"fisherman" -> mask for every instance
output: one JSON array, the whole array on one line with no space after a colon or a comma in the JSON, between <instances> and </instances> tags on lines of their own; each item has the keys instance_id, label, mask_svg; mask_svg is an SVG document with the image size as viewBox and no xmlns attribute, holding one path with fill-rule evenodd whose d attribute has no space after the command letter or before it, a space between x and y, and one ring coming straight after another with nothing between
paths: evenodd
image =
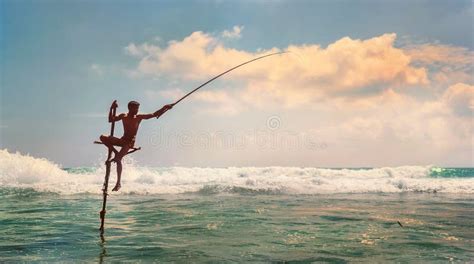
<instances>
[{"instance_id":1,"label":"fisherman","mask_svg":"<svg viewBox=\"0 0 474 264\"><path fill-rule=\"evenodd\" d=\"M117 162L117 182L112 191L118 191L121 187L120 183L122 167L121 160L126 155L140 149L134 147L135 138L137 133L140 122L144 119L149 119L153 117L158 118L174 106L207 84L225 74L249 63L271 56L279 54L288 53L285 51L268 54L261 56L240 64L219 74L188 93L172 104L165 105L159 110L152 114L139 115L138 113L139 103L134 101L129 102L128 106L129 112L126 114L120 114L119 116L115 116L115 111L118 106L115 100L113 103L109 112L109 121L111 124L111 136L101 135L100 141L95 141L94 143L107 145L109 151L106 163L106 174L104 184L102 210L100 211L101 225L99 230L103 241L104 227L106 210L107 194L108 183L110 172L110 166L112 161ZM122 138L117 138L112 136L114 131L114 121L122 120L124 128L124 134ZM113 146L120 146L122 150L118 151ZM112 152L115 154L113 159L111 159Z\"/></svg>"},{"instance_id":2,"label":"fisherman","mask_svg":"<svg viewBox=\"0 0 474 264\"><path fill-rule=\"evenodd\" d=\"M117 162L117 182L112 191L118 191L121 187L122 158L127 155L129 150L134 148L135 139L141 121L155 117L158 118L174 106L171 104L166 105L152 114L138 114L140 104L135 101L130 101L128 104L128 113L123 113L116 116L113 115L113 109L118 107L117 101L114 101L110 109L108 119L109 123L122 120L123 125L124 135L120 138L104 135L100 135L100 141L115 153L114 158L107 161L108 163L113 162ZM120 151L115 150L113 146L117 146L121 147Z\"/></svg>"}]
</instances>

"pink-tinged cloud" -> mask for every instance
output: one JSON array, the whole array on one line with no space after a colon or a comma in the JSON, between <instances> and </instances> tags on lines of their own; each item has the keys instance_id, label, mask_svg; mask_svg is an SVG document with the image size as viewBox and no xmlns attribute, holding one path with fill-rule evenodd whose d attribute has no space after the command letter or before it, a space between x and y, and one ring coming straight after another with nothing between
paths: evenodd
<instances>
[{"instance_id":1,"label":"pink-tinged cloud","mask_svg":"<svg viewBox=\"0 0 474 264\"><path fill-rule=\"evenodd\" d=\"M201 112L210 113L221 115L234 115L240 113L244 107L242 102L238 100L231 94L227 92L221 91L202 91L196 95L196 100L209 104L209 106L201 110Z\"/></svg>"},{"instance_id":2,"label":"pink-tinged cloud","mask_svg":"<svg viewBox=\"0 0 474 264\"><path fill-rule=\"evenodd\" d=\"M455 65L460 66L472 66L474 59L474 52L470 51L468 48L449 45L424 43L420 45L411 45L403 48L405 53L412 58L412 60L416 62L420 62L426 64L431 64L438 63Z\"/></svg>"},{"instance_id":3,"label":"pink-tinged cloud","mask_svg":"<svg viewBox=\"0 0 474 264\"><path fill-rule=\"evenodd\" d=\"M296 125L291 128L299 131L304 127L306 133L324 141L330 146L320 158L341 158L341 152L345 161L357 160L361 153L370 153L374 163L385 163L393 157L404 157L404 163L422 163L428 160L440 162L446 155L465 164L472 164L472 143L473 79L468 75L473 64L461 54L471 54L466 49L436 44L398 48L394 46L396 34L386 34L365 40L356 40L345 37L325 47L313 44L288 46L289 54L271 57L241 68L225 76L226 80L219 83L220 87L207 87L188 98L194 101L195 113L223 115L232 115L236 118L282 110L292 121L282 118L284 124L292 122L303 124L299 129ZM250 52L229 48L216 37L202 32L195 32L183 40L170 42L166 47L152 52L148 45L146 49L133 50L134 54L143 53L139 61L138 73L157 77L164 76L182 81L192 80L192 86L242 62L263 54L278 51L276 48L257 52ZM159 96L175 100L189 90L184 87L154 91Z\"/></svg>"},{"instance_id":4,"label":"pink-tinged cloud","mask_svg":"<svg viewBox=\"0 0 474 264\"><path fill-rule=\"evenodd\" d=\"M316 100L328 95L346 96L361 93L366 94L376 93L389 88L402 86L425 85L429 83L425 68L411 66L411 57L405 54L403 50L394 47L395 34L385 34L380 36L365 40L355 40L348 37L343 38L323 48L316 44L302 45L291 45L286 48L291 53L262 60L239 69L224 77L229 79L243 81L243 96L260 97L271 97L282 102L286 105L296 105ZM278 51L277 48L255 52L249 52L226 47L217 37L198 31L180 41L170 41L167 47L154 49L149 45L143 46L132 44L128 45L129 53L135 55L142 54L137 71L142 74L192 80L204 80L242 62L270 52Z\"/></svg>"},{"instance_id":5,"label":"pink-tinged cloud","mask_svg":"<svg viewBox=\"0 0 474 264\"><path fill-rule=\"evenodd\" d=\"M443 99L446 104L452 109L452 111L458 115L468 117L473 117L474 105L474 86L462 83L458 83L451 86L447 89L443 95Z\"/></svg>"},{"instance_id":6,"label":"pink-tinged cloud","mask_svg":"<svg viewBox=\"0 0 474 264\"><path fill-rule=\"evenodd\" d=\"M411 57L413 63L429 69L430 73L430 78L432 81L434 86L446 87L446 85L453 85L460 82L465 83L470 83L474 82L474 52L465 47L454 46L435 43L424 43L426 44L414 45L408 45L403 48L404 52Z\"/></svg>"}]
</instances>

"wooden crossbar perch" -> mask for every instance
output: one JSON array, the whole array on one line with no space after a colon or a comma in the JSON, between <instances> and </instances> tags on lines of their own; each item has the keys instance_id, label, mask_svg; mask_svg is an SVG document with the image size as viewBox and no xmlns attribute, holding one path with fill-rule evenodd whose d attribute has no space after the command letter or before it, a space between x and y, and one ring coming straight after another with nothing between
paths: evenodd
<instances>
[{"instance_id":1,"label":"wooden crossbar perch","mask_svg":"<svg viewBox=\"0 0 474 264\"><path fill-rule=\"evenodd\" d=\"M126 155L133 153L139 150L141 150L141 147L132 147L134 148L130 148L129 152ZM97 144L103 144L101 145L105 144L99 141L95 141L92 143ZM115 148L111 147L114 149L112 150L114 153L118 153L118 152Z\"/></svg>"}]
</instances>

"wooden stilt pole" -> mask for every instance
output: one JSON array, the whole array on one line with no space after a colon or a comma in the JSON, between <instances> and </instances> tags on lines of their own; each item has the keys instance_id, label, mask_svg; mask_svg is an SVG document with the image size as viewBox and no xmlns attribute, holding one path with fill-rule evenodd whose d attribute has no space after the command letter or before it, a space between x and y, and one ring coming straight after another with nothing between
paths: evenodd
<instances>
[{"instance_id":1,"label":"wooden stilt pole","mask_svg":"<svg viewBox=\"0 0 474 264\"><path fill-rule=\"evenodd\" d=\"M104 226L106 210L106 206L108 193L107 194L108 189L108 185L111 167L111 160L113 151L112 148L114 147L109 147L108 150L108 154L106 162L105 161L106 169L105 178L102 191L103 191L103 200L102 209L100 212L101 225L100 226L100 235L103 240L104 229ZM115 121L113 120L112 119L111 126L110 136L114 136ZM116 115L116 108L115 106L112 110L112 116L115 117ZM113 104L114 106L115 102L115 100Z\"/></svg>"}]
</instances>

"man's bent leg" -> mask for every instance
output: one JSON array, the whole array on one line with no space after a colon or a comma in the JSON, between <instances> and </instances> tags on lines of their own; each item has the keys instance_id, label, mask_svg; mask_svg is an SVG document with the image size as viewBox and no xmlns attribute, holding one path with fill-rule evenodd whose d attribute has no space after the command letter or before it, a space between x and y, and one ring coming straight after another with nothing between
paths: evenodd
<instances>
[{"instance_id":1,"label":"man's bent leg","mask_svg":"<svg viewBox=\"0 0 474 264\"><path fill-rule=\"evenodd\" d=\"M114 145L116 146L120 146L119 143L120 143L120 139L116 138L112 136L101 135L100 137L100 141L106 146L108 147L108 149L113 151L116 156L118 152L117 151L114 147Z\"/></svg>"},{"instance_id":2,"label":"man's bent leg","mask_svg":"<svg viewBox=\"0 0 474 264\"><path fill-rule=\"evenodd\" d=\"M124 156L128 153L129 147L124 145L118 154L116 154L113 160L114 161L117 163L117 182L115 186L112 190L113 191L118 191L121 187L121 181L122 165L122 161L121 163L123 156Z\"/></svg>"}]
</instances>

